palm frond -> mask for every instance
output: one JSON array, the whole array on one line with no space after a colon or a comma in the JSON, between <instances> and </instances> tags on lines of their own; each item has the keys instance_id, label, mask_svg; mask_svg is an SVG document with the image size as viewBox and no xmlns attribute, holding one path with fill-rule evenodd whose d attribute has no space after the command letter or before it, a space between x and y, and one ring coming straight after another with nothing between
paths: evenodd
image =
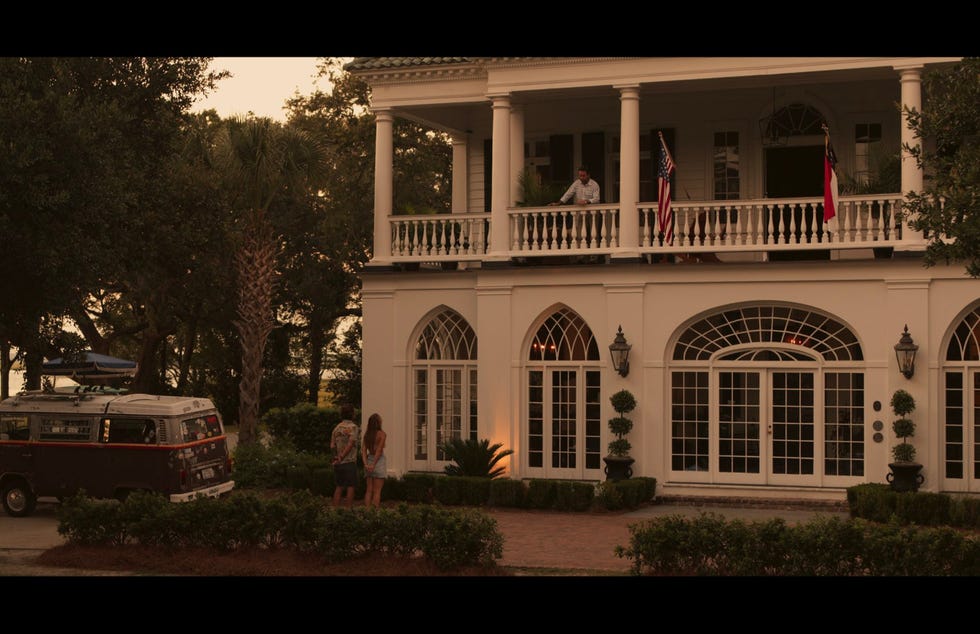
<instances>
[{"instance_id":1,"label":"palm frond","mask_svg":"<svg viewBox=\"0 0 980 634\"><path fill-rule=\"evenodd\" d=\"M482 440L454 438L443 444L442 448L447 458L455 463L445 466L446 475L497 478L505 472L505 467L496 465L504 458L514 453L512 449L502 450L502 442L491 445L487 439Z\"/></svg>"}]
</instances>

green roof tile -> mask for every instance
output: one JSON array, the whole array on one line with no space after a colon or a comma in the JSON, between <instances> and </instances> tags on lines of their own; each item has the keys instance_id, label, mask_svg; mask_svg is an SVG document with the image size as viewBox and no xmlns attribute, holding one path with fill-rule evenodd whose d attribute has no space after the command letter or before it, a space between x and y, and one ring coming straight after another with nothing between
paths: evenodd
<instances>
[{"instance_id":1,"label":"green roof tile","mask_svg":"<svg viewBox=\"0 0 980 634\"><path fill-rule=\"evenodd\" d=\"M348 71L361 70L369 70L391 68L406 68L416 66L428 66L446 64L457 64L470 62L474 58L464 57L357 57L343 68Z\"/></svg>"}]
</instances>

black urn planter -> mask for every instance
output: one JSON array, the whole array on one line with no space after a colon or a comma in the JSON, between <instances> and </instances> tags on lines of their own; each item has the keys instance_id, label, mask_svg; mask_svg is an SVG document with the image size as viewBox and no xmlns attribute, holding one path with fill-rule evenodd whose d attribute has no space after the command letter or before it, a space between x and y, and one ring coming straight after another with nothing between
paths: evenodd
<instances>
[{"instance_id":1,"label":"black urn planter","mask_svg":"<svg viewBox=\"0 0 980 634\"><path fill-rule=\"evenodd\" d=\"M606 464L604 471L607 477L607 481L618 481L628 479L632 476L632 470L631 466L636 460L628 456L614 456L610 455L603 458L603 460Z\"/></svg>"},{"instance_id":2,"label":"black urn planter","mask_svg":"<svg viewBox=\"0 0 980 634\"><path fill-rule=\"evenodd\" d=\"M888 464L892 472L886 475L886 479L889 483L893 491L900 492L917 491L919 487L924 481L924 476L919 472L922 468L922 464L914 462L894 462Z\"/></svg>"}]
</instances>

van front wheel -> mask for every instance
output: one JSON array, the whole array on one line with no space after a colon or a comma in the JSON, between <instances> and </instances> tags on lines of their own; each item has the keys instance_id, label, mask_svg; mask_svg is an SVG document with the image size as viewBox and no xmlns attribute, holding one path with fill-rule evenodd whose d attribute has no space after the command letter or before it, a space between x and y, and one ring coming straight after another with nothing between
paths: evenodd
<instances>
[{"instance_id":1,"label":"van front wheel","mask_svg":"<svg viewBox=\"0 0 980 634\"><path fill-rule=\"evenodd\" d=\"M26 517L33 513L36 507L36 497L24 480L14 480L4 485L2 492L4 509L7 514L13 517Z\"/></svg>"}]
</instances>

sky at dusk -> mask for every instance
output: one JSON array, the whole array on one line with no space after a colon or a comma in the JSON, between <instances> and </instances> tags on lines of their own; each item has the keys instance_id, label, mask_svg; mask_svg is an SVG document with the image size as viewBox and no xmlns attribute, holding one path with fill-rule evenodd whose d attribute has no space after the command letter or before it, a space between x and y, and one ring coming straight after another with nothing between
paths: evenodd
<instances>
[{"instance_id":1,"label":"sky at dusk","mask_svg":"<svg viewBox=\"0 0 980 634\"><path fill-rule=\"evenodd\" d=\"M197 111L214 108L222 118L246 114L250 111L259 116L269 117L279 121L285 122L284 104L298 89L301 95L311 94L315 90L318 58L300 57L214 57L210 68L215 71L228 70L233 76L219 81L216 90L206 99L197 102L193 109ZM327 89L322 82L319 88Z\"/></svg>"}]
</instances>

